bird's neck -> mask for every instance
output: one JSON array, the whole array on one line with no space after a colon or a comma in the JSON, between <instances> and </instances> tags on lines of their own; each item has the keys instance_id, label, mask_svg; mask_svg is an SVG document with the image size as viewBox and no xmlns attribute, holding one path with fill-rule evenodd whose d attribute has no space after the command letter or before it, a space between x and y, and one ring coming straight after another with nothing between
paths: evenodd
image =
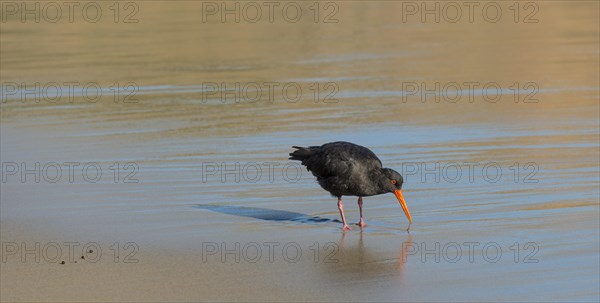
<instances>
[{"instance_id":1,"label":"bird's neck","mask_svg":"<svg viewBox=\"0 0 600 303\"><path fill-rule=\"evenodd\" d=\"M386 193L393 192L392 185L389 179L383 171L383 169L380 169L375 172L375 175L373 179L376 180L376 184L378 194L382 194Z\"/></svg>"}]
</instances>

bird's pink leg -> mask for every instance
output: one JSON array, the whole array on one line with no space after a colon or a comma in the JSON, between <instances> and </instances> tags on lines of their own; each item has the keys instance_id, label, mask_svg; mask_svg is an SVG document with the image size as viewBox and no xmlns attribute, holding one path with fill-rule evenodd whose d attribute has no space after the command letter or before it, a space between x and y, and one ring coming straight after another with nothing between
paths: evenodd
<instances>
[{"instance_id":1,"label":"bird's pink leg","mask_svg":"<svg viewBox=\"0 0 600 303\"><path fill-rule=\"evenodd\" d=\"M343 230L351 230L351 229L347 224L344 214L343 209L343 203L341 197L339 197L338 200L338 208L342 219L343 225Z\"/></svg>"},{"instance_id":2,"label":"bird's pink leg","mask_svg":"<svg viewBox=\"0 0 600 303\"><path fill-rule=\"evenodd\" d=\"M360 215L360 218L358 224L361 228L363 228L367 226L364 222L363 219L363 215L362 208L363 202L362 197L359 197L358 199L358 203Z\"/></svg>"}]
</instances>

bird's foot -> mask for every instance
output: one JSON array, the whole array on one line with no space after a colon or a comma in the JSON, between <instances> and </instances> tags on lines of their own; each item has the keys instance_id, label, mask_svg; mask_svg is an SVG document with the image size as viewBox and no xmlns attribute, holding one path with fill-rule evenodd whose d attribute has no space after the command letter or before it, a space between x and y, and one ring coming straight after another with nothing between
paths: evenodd
<instances>
[{"instance_id":1,"label":"bird's foot","mask_svg":"<svg viewBox=\"0 0 600 303\"><path fill-rule=\"evenodd\" d=\"M365 223L363 223L365 222L361 220L361 221L358 222L357 225L362 228L364 228L368 225Z\"/></svg>"},{"instance_id":2,"label":"bird's foot","mask_svg":"<svg viewBox=\"0 0 600 303\"><path fill-rule=\"evenodd\" d=\"M342 229L343 231L350 230L351 230L351 227L345 224Z\"/></svg>"}]
</instances>

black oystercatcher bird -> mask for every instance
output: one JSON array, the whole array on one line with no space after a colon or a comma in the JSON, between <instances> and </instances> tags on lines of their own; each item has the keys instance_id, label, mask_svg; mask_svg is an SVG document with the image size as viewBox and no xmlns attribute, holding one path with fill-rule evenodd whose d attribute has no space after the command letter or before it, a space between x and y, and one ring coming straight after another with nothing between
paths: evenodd
<instances>
[{"instance_id":1,"label":"black oystercatcher bird","mask_svg":"<svg viewBox=\"0 0 600 303\"><path fill-rule=\"evenodd\" d=\"M333 142L319 146L301 147L293 146L296 150L290 154L290 160L299 160L316 178L321 187L338 198L338 207L343 223L343 230L351 229L347 224L343 210L342 196L358 196L358 204L360 212L360 219L358 224L361 228L367 225L363 222L362 207L363 202L362 197L371 196L387 193L394 193L410 223L412 223L412 219L402 194L403 177L397 172L391 169L382 167L382 163L372 151L365 147L347 142Z\"/></svg>"}]
</instances>

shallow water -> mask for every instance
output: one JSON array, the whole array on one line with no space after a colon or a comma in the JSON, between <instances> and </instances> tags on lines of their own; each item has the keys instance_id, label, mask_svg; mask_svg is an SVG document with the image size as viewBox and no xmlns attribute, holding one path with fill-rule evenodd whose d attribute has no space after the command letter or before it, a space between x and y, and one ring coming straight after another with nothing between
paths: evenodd
<instances>
[{"instance_id":1,"label":"shallow water","mask_svg":"<svg viewBox=\"0 0 600 303\"><path fill-rule=\"evenodd\" d=\"M14 272L2 286L2 300L81 300L86 298L143 300L151 293L153 300L474 301L599 301L599 155L599 13L598 2L538 2L537 23L513 22L508 3L500 2L507 16L495 24L478 18L473 22L401 22L402 2L337 2L336 23L312 22L219 22L217 17L203 24L201 2L139 2L138 23L114 23L110 17L93 24L84 22L34 23L11 18L1 27L2 129L2 162L28 165L73 162L80 163L71 182L63 164L62 177L53 184L54 170L42 170L39 184L29 175L3 173L1 199L2 241L20 242L43 234L62 241L136 242L139 246L139 267L132 266L112 285L83 285L89 297L58 293L38 297L29 293L26 280L52 289L56 282ZM292 145L316 145L341 139L370 147L386 165L405 175L404 193L414 221L408 234L406 219L392 194L365 198L366 229L341 233L335 200L317 185L311 175L286 159ZM52 82L64 88L66 82L96 83L104 97L92 103L77 89L72 103L63 95L57 103L47 101L57 96L51 88L37 102L20 94L37 83L43 86ZM117 290L127 273L148 283L125 295ZM177 269L152 268L156 251L175 257ZM103 171L98 181L85 180L81 174L84 163L96 163ZM207 254L207 246L216 243L230 249L240 243L239 255ZM225 100L213 91L215 83L247 97L236 102L230 93ZM346 197L345 202L348 220L358 221L358 210L353 197ZM438 82L442 90L422 97L413 90L423 84L431 90ZM279 250L287 245L303 252L298 259ZM482 90L488 82L501 89L502 97L494 102L493 88ZM277 242L276 258L269 260L267 243ZM295 101L294 88L281 89L291 83L303 91ZM167 290L151 284L173 279ZM125 88L114 103L114 84ZM261 247L262 256L254 261L254 243ZM267 93L271 82L277 83L272 96ZM5 263L2 267L30 265ZM303 4L305 14L312 10Z\"/></svg>"}]
</instances>

